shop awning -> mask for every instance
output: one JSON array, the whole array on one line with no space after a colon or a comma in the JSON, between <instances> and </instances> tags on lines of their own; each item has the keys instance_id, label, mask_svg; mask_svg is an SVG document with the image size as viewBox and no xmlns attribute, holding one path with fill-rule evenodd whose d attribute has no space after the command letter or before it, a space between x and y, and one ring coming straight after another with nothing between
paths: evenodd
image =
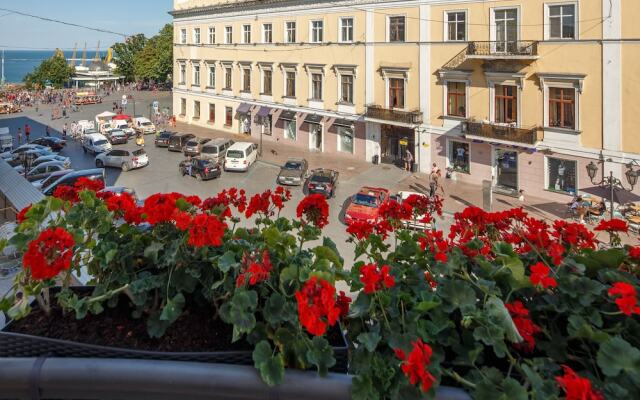
<instances>
[{"instance_id":1,"label":"shop awning","mask_svg":"<svg viewBox=\"0 0 640 400\"><path fill-rule=\"evenodd\" d=\"M0 160L0 191L17 212L27 206L39 202L45 196L4 160Z\"/></svg>"},{"instance_id":2,"label":"shop awning","mask_svg":"<svg viewBox=\"0 0 640 400\"><path fill-rule=\"evenodd\" d=\"M318 124L322 122L323 117L321 115L313 114L307 114L305 118L305 122L310 123Z\"/></svg>"},{"instance_id":3,"label":"shop awning","mask_svg":"<svg viewBox=\"0 0 640 400\"><path fill-rule=\"evenodd\" d=\"M279 117L280 119L285 120L294 121L296 118L296 112L292 111L286 111L286 110L282 112Z\"/></svg>"},{"instance_id":4,"label":"shop awning","mask_svg":"<svg viewBox=\"0 0 640 400\"><path fill-rule=\"evenodd\" d=\"M242 103L238 106L237 111L237 113L248 113L251 107L251 105L247 103Z\"/></svg>"},{"instance_id":5,"label":"shop awning","mask_svg":"<svg viewBox=\"0 0 640 400\"><path fill-rule=\"evenodd\" d=\"M258 117L266 117L270 114L271 110L271 108L269 107L261 106L257 114Z\"/></svg>"},{"instance_id":6,"label":"shop awning","mask_svg":"<svg viewBox=\"0 0 640 400\"><path fill-rule=\"evenodd\" d=\"M351 128L355 123L355 121L343 119L337 119L333 122L333 126L334 125Z\"/></svg>"}]
</instances>

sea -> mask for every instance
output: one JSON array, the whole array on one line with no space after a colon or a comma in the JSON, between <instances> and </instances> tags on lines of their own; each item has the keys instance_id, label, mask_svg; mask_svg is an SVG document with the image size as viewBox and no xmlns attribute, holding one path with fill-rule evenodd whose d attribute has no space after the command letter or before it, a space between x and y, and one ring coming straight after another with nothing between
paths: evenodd
<instances>
[{"instance_id":1,"label":"sea","mask_svg":"<svg viewBox=\"0 0 640 400\"><path fill-rule=\"evenodd\" d=\"M5 78L7 83L22 83L25 76L32 71L45 59L52 57L55 50L4 50L4 56L5 60L4 65L4 70ZM89 65L91 61L95 56L95 48L92 52L87 48L87 61L86 65ZM73 54L72 50L62 51L67 59L71 58ZM81 59L82 55L82 48L76 52L76 58ZM104 51L99 53L103 59L107 53ZM80 64L81 60L76 60L76 65Z\"/></svg>"}]
</instances>

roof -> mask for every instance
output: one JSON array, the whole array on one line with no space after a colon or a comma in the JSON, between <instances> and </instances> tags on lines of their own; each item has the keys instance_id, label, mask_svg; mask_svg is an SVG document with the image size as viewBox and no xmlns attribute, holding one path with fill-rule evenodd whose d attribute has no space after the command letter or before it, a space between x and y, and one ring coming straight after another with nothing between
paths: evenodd
<instances>
[{"instance_id":1,"label":"roof","mask_svg":"<svg viewBox=\"0 0 640 400\"><path fill-rule=\"evenodd\" d=\"M26 207L43 199L44 195L37 189L26 179L16 171L4 160L0 160L0 192L7 198L8 202L12 204L15 209L19 211Z\"/></svg>"}]
</instances>

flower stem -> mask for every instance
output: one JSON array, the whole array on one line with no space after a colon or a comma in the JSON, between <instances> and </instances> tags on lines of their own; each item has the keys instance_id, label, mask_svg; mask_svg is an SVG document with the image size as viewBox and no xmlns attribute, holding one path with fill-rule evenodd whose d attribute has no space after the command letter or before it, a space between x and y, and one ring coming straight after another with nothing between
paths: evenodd
<instances>
[{"instance_id":1,"label":"flower stem","mask_svg":"<svg viewBox=\"0 0 640 400\"><path fill-rule=\"evenodd\" d=\"M125 285L121 287L105 293L102 295L92 298L88 300L88 303L92 303L104 300L109 298L116 294L117 294L128 289L129 288L129 284L125 284Z\"/></svg>"},{"instance_id":2,"label":"flower stem","mask_svg":"<svg viewBox=\"0 0 640 400\"><path fill-rule=\"evenodd\" d=\"M447 375L455 380L459 383L468 387L472 389L476 389L476 385L460 376L459 374L454 371L449 370L447 369L443 369L443 372Z\"/></svg>"}]
</instances>

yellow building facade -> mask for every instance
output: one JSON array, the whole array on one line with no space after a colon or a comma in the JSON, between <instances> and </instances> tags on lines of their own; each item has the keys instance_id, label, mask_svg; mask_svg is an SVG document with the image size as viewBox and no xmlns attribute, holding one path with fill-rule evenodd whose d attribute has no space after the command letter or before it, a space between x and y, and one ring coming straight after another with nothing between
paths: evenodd
<instances>
[{"instance_id":1,"label":"yellow building facade","mask_svg":"<svg viewBox=\"0 0 640 400\"><path fill-rule=\"evenodd\" d=\"M400 163L409 156L419 171L428 172L433 163L446 170L451 178L476 184L489 179L497 192L534 194L558 201L592 184L586 170L587 163L600 161L598 174L611 171L625 182L626 164L640 158L640 143L634 131L634 115L640 115L640 107L633 97L640 87L637 74L640 57L640 2L633 0L433 0L411 1L258 1L174 0L174 110L179 120L204 127L300 146L312 151L343 154L373 162Z\"/></svg>"}]
</instances>

